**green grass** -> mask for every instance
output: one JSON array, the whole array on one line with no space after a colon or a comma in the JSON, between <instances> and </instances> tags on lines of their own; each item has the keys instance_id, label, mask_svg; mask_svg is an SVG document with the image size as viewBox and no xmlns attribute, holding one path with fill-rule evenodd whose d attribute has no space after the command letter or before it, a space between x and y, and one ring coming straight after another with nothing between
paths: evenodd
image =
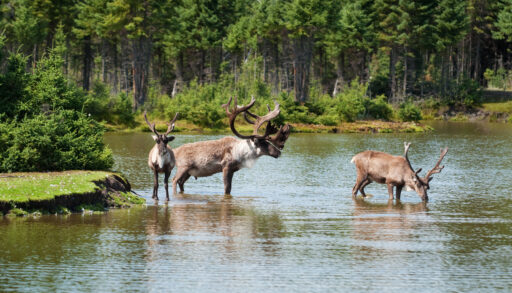
<instances>
[{"instance_id":1,"label":"green grass","mask_svg":"<svg viewBox=\"0 0 512 293\"><path fill-rule=\"evenodd\" d=\"M484 110L492 112L507 113L508 113L512 114L512 101L508 101L506 102L486 103L485 103L482 105Z\"/></svg>"},{"instance_id":2,"label":"green grass","mask_svg":"<svg viewBox=\"0 0 512 293\"><path fill-rule=\"evenodd\" d=\"M98 187L92 182L103 179L112 173L101 171L66 171L64 172L34 173L0 173L0 201L8 202L12 201L17 202L26 202L30 200L34 201L49 200L61 195L94 192Z\"/></svg>"}]
</instances>

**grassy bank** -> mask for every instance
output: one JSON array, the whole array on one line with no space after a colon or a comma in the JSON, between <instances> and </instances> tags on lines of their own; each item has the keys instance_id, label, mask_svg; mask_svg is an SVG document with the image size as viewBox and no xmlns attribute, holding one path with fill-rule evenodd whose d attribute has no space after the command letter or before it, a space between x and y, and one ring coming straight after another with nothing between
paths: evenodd
<instances>
[{"instance_id":1,"label":"grassy bank","mask_svg":"<svg viewBox=\"0 0 512 293\"><path fill-rule=\"evenodd\" d=\"M72 211L95 210L104 210L109 207L124 207L144 203L145 200L130 193L130 184L121 176L115 173L100 171L66 171L62 172L54 172L0 173L0 211L7 214L21 215L31 213L67 213Z\"/></svg>"},{"instance_id":2,"label":"grassy bank","mask_svg":"<svg viewBox=\"0 0 512 293\"><path fill-rule=\"evenodd\" d=\"M316 124L298 123L290 123L292 126L292 132L297 133L387 133L410 132L421 132L432 131L434 128L419 122L402 122L392 121L370 120L363 120L352 122L343 122L332 126ZM179 119L173 132L183 133L202 134L227 133L232 133L226 121L226 126L215 128L201 127L190 122ZM108 130L114 132L146 132L150 131L141 114L136 119L136 127L124 127L120 125L107 125ZM165 132L167 128L166 121L161 119L151 119L151 121L156 123L156 129L161 132ZM245 133L249 133L253 131L252 125L243 122L236 125L238 130Z\"/></svg>"},{"instance_id":3,"label":"grassy bank","mask_svg":"<svg viewBox=\"0 0 512 293\"><path fill-rule=\"evenodd\" d=\"M459 122L470 121L482 121L493 122L512 123L512 101L502 102L496 102L482 103L481 105L472 107L465 107L460 105L456 106L441 105L438 103L434 103L427 101L420 105L422 113L422 117L427 120L443 120Z\"/></svg>"}]
</instances>

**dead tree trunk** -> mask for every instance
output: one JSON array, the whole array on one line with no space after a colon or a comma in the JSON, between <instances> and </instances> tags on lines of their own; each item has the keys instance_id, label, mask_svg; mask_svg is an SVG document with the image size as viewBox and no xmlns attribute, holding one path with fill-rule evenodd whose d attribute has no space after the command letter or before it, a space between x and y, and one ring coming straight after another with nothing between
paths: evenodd
<instances>
[{"instance_id":1,"label":"dead tree trunk","mask_svg":"<svg viewBox=\"0 0 512 293\"><path fill-rule=\"evenodd\" d=\"M336 61L336 67L337 79L336 79L332 95L334 97L340 92L343 87L345 83L344 76L344 69L345 65L344 61L345 57L344 53L340 53Z\"/></svg>"}]
</instances>

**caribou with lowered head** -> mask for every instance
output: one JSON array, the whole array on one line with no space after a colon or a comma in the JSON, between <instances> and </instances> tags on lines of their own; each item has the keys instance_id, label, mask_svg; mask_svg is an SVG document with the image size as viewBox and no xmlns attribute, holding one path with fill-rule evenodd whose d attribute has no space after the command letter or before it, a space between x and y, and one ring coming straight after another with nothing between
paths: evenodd
<instances>
[{"instance_id":1,"label":"caribou with lowered head","mask_svg":"<svg viewBox=\"0 0 512 293\"><path fill-rule=\"evenodd\" d=\"M280 114L279 104L275 101L275 108L271 111L267 105L269 112L265 115L261 117L250 112L249 109L254 105L255 101L254 96L248 105L239 107L235 96L233 110L229 109L233 98L230 98L227 104L222 105L226 112L229 118L229 124L232 131L239 139L232 137L226 137L216 140L196 142L183 145L173 150L176 160L177 172L173 180L173 192L177 194L177 186L178 184L182 193L184 190L184 184L191 176L198 177L205 177L210 176L216 173L223 172L224 190L225 194L230 194L232 185L233 174L242 168L247 167L251 167L260 156L267 155L275 158L279 157L286 141L290 133L290 125L281 126L279 130L270 122ZM252 135L243 135L238 132L235 127L235 119L240 113L244 113L245 120L254 125ZM265 134L258 134L258 130L266 122Z\"/></svg>"},{"instance_id":2,"label":"caribou with lowered head","mask_svg":"<svg viewBox=\"0 0 512 293\"><path fill-rule=\"evenodd\" d=\"M366 196L364 189L367 185L373 182L377 182L383 184L387 184L388 189L389 199L393 200L393 187L396 187L396 199L400 201L401 191L404 186L408 189L416 191L423 201L428 201L427 191L433 174L441 172L444 166L439 166L447 152L448 148L441 149L440 157L433 169L428 172L424 178L418 175L422 168L414 171L407 156L408 151L411 144L404 142L404 156L396 156L381 152L369 150L356 154L350 161L356 165L357 175L356 183L353 188L352 195L355 198L359 190L364 198Z\"/></svg>"},{"instance_id":3,"label":"caribou with lowered head","mask_svg":"<svg viewBox=\"0 0 512 293\"><path fill-rule=\"evenodd\" d=\"M173 131L178 115L177 112L175 116L168 124L167 122L168 127L167 131L163 134L158 133L155 128L155 123L150 123L147 118L145 110L144 115L145 121L154 135L152 136L156 143L150 151L148 159L148 164L154 173L154 185L152 198L158 200L158 173L165 173L164 181L166 193L166 199L169 200L168 181L171 172L175 165L175 158L172 150L168 144L168 143L176 138L168 135Z\"/></svg>"}]
</instances>

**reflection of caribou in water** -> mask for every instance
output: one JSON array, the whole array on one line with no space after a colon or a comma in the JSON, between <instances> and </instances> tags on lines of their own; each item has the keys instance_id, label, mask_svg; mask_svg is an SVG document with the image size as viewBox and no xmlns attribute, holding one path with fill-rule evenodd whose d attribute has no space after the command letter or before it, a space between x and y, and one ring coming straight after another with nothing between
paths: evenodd
<instances>
[{"instance_id":1,"label":"reflection of caribou in water","mask_svg":"<svg viewBox=\"0 0 512 293\"><path fill-rule=\"evenodd\" d=\"M263 241L268 244L275 244L274 239L284 237L284 224L277 213L262 213L252 208L239 200L234 201L231 197L223 197L223 198L184 194L174 201L162 206L148 206L148 212L146 224L147 244L147 257L149 261L158 260L170 248L193 246L199 242L207 242L214 246L220 246L231 253L240 250L241 246L252 244L246 239L252 239L259 242ZM266 253L274 253L277 247L273 245L264 247Z\"/></svg>"},{"instance_id":2,"label":"reflection of caribou in water","mask_svg":"<svg viewBox=\"0 0 512 293\"><path fill-rule=\"evenodd\" d=\"M422 202L414 204L410 203L403 203L398 200L395 204L392 199L388 200L387 204L381 204L371 203L361 199L356 199L354 208L352 224L353 237L357 246L372 247L378 247L391 244L394 245L398 242L408 241L413 240L413 236L416 226L422 221L417 221L417 216L426 216L428 211L426 203Z\"/></svg>"}]
</instances>

